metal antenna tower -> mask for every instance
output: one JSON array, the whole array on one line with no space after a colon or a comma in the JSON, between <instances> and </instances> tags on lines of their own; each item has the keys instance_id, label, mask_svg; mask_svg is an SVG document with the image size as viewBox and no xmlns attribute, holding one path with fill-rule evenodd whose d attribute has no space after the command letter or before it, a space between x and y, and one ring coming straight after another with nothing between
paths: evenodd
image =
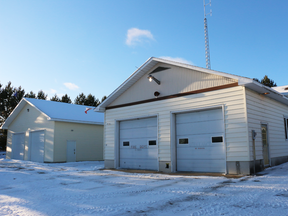
<instances>
[{"instance_id":1,"label":"metal antenna tower","mask_svg":"<svg viewBox=\"0 0 288 216\"><path fill-rule=\"evenodd\" d=\"M210 17L212 15L212 11L210 8L210 12L206 14L206 6L210 5L211 7L211 0L209 0L209 3L207 4L206 5L205 0L203 0L204 8L204 29L205 45L205 51L206 67L207 69L211 69L210 58L209 40L208 33L208 27L206 15L209 15L210 13Z\"/></svg>"}]
</instances>

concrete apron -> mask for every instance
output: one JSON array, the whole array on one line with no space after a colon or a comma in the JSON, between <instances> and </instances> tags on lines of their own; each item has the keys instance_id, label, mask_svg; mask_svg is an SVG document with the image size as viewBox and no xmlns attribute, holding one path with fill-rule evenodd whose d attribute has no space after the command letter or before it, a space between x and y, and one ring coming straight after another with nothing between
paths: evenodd
<instances>
[{"instance_id":1,"label":"concrete apron","mask_svg":"<svg viewBox=\"0 0 288 216\"><path fill-rule=\"evenodd\" d=\"M244 175L240 174L239 175L233 174L226 174L226 175L222 173L208 173L202 172L204 173L192 172L182 172L170 173L166 173L159 171L146 170L142 170L124 169L105 168L100 170L117 171L128 173L133 173L150 174L159 174L163 175L180 176L205 176L218 177L235 178L240 178L248 175Z\"/></svg>"}]
</instances>

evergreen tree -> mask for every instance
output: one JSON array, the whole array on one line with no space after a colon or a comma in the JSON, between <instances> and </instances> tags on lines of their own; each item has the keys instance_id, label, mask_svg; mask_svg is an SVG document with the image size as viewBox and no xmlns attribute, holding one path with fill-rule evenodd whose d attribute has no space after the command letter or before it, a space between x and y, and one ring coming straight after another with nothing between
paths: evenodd
<instances>
[{"instance_id":1,"label":"evergreen tree","mask_svg":"<svg viewBox=\"0 0 288 216\"><path fill-rule=\"evenodd\" d=\"M63 95L60 102L69 103L71 104L72 102L70 98L66 93L64 96Z\"/></svg>"},{"instance_id":2,"label":"evergreen tree","mask_svg":"<svg viewBox=\"0 0 288 216\"><path fill-rule=\"evenodd\" d=\"M84 105L86 100L86 95L85 97L84 93L82 93L78 95L74 101L74 103L80 105Z\"/></svg>"},{"instance_id":3,"label":"evergreen tree","mask_svg":"<svg viewBox=\"0 0 288 216\"><path fill-rule=\"evenodd\" d=\"M18 88L14 88L11 83L12 82L8 82L7 87L6 85L3 89L2 84L0 84L0 126L4 123L7 118L11 113L24 96L25 92L20 85ZM7 134L7 130L0 129L0 150L5 150L6 146Z\"/></svg>"},{"instance_id":4,"label":"evergreen tree","mask_svg":"<svg viewBox=\"0 0 288 216\"><path fill-rule=\"evenodd\" d=\"M23 97L30 98L36 98L36 94L32 91L28 92L30 93L25 94L25 96Z\"/></svg>"},{"instance_id":5,"label":"evergreen tree","mask_svg":"<svg viewBox=\"0 0 288 216\"><path fill-rule=\"evenodd\" d=\"M262 80L261 79L261 84L262 84L269 87L276 87L277 85L271 78L270 80L266 74Z\"/></svg>"},{"instance_id":6,"label":"evergreen tree","mask_svg":"<svg viewBox=\"0 0 288 216\"><path fill-rule=\"evenodd\" d=\"M99 105L100 104L99 99L95 98L96 97L91 94L89 94L86 99L84 105L90 106L94 106L95 107Z\"/></svg>"},{"instance_id":7,"label":"evergreen tree","mask_svg":"<svg viewBox=\"0 0 288 216\"><path fill-rule=\"evenodd\" d=\"M266 86L271 87L276 87L277 85L271 78L270 80L266 74L263 79L262 78L260 82L259 79L255 78L252 79Z\"/></svg>"},{"instance_id":8,"label":"evergreen tree","mask_svg":"<svg viewBox=\"0 0 288 216\"><path fill-rule=\"evenodd\" d=\"M47 95L41 90L40 90L37 95L37 99L39 99L46 100L48 96L49 95Z\"/></svg>"},{"instance_id":9,"label":"evergreen tree","mask_svg":"<svg viewBox=\"0 0 288 216\"><path fill-rule=\"evenodd\" d=\"M108 97L104 96L103 96L101 100L101 103Z\"/></svg>"},{"instance_id":10,"label":"evergreen tree","mask_svg":"<svg viewBox=\"0 0 288 216\"><path fill-rule=\"evenodd\" d=\"M54 101L59 102L62 100L55 94L50 100L50 101Z\"/></svg>"}]
</instances>

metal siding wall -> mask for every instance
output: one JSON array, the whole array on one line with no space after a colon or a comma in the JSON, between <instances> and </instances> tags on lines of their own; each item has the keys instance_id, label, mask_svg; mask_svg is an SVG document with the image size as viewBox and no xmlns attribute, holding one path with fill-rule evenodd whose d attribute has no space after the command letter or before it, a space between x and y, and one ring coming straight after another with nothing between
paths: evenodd
<instances>
[{"instance_id":1,"label":"metal siding wall","mask_svg":"<svg viewBox=\"0 0 288 216\"><path fill-rule=\"evenodd\" d=\"M12 133L25 132L25 149L24 160L29 160L29 156L28 152L29 148L29 131L42 130L46 130L45 135L45 152L44 161L51 162L53 162L53 152L54 130L54 122L48 121L47 122L47 117L45 116L33 107L28 104L26 104L18 115L14 120L9 127L8 133L7 152L7 158L10 158L11 153L10 152L12 148ZM27 109L29 109L29 112L27 112Z\"/></svg>"},{"instance_id":2,"label":"metal siding wall","mask_svg":"<svg viewBox=\"0 0 288 216\"><path fill-rule=\"evenodd\" d=\"M263 159L262 150L261 125L261 123L268 123L268 138L270 146L270 158L279 157L288 155L288 141L285 141L285 137L283 115L288 116L288 107L263 95L260 95L246 88L247 108L248 121L249 135L249 142L250 150L252 153L252 139L251 130L256 130L257 134L255 142L256 148L256 159ZM251 160L253 159L251 154Z\"/></svg>"},{"instance_id":3,"label":"metal siding wall","mask_svg":"<svg viewBox=\"0 0 288 216\"><path fill-rule=\"evenodd\" d=\"M123 94L110 104L112 106L121 104L149 99L154 96L154 92L156 91L160 92L160 96L164 96L192 91L211 87L234 83L238 81L233 79L206 73L195 71L179 67L162 64L158 64L150 71L153 71L157 66L170 67L170 69L155 73L152 75L161 81L161 85L157 85L154 81L150 83L147 78L148 73L141 78L133 85L127 90Z\"/></svg>"},{"instance_id":4,"label":"metal siding wall","mask_svg":"<svg viewBox=\"0 0 288 216\"><path fill-rule=\"evenodd\" d=\"M170 115L171 111L187 110L221 105L224 104L226 141L227 155L227 161L248 161L249 159L248 145L246 137L247 137L247 133L245 115L244 94L243 87L235 87L209 92L170 99L149 103L142 104L120 108L106 110L105 141L105 146L104 159L109 160L114 160L114 143L115 121L117 119L121 119L137 117L148 115L159 115L158 122L158 132L159 154L159 161L171 161L170 150Z\"/></svg>"},{"instance_id":5,"label":"metal siding wall","mask_svg":"<svg viewBox=\"0 0 288 216\"><path fill-rule=\"evenodd\" d=\"M55 122L55 139L54 152L55 162L66 162L66 148L67 140L76 140L76 161L95 160L103 160L103 126L99 125L84 124L76 123L59 122Z\"/></svg>"}]
</instances>

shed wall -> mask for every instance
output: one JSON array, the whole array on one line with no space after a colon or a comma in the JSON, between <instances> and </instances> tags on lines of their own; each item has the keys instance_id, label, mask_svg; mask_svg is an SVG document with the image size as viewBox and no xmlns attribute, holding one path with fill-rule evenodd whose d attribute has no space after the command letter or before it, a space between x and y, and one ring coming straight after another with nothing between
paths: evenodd
<instances>
[{"instance_id":1,"label":"shed wall","mask_svg":"<svg viewBox=\"0 0 288 216\"><path fill-rule=\"evenodd\" d=\"M250 131L255 130L257 134L255 142L256 150L256 160L263 159L262 145L261 130L261 123L265 123L268 124L268 141L270 145L270 158L274 158L279 157L288 156L288 140L285 140L285 132L283 116L285 115L288 116L288 106L262 95L248 89L246 89L247 111L248 122L249 136L249 146L251 154L250 155L250 160L253 160L253 153L252 132Z\"/></svg>"},{"instance_id":2,"label":"shed wall","mask_svg":"<svg viewBox=\"0 0 288 216\"><path fill-rule=\"evenodd\" d=\"M84 161L103 160L103 126L101 125L83 124L77 123L55 122L55 140L54 138L55 145L54 158L54 162L66 162L66 156L67 140L76 140L76 161Z\"/></svg>"},{"instance_id":3,"label":"shed wall","mask_svg":"<svg viewBox=\"0 0 288 216\"><path fill-rule=\"evenodd\" d=\"M24 160L29 160L31 155L28 155L29 145L29 132L37 130L45 130L45 141L44 162L53 162L53 152L54 130L54 121L48 121L46 116L32 106L28 104L26 104L18 115L10 125L8 129L7 140L7 153L6 155L7 159L11 159L12 155L12 134L15 133L25 132L25 141ZM29 108L29 113L28 111Z\"/></svg>"},{"instance_id":4,"label":"shed wall","mask_svg":"<svg viewBox=\"0 0 288 216\"><path fill-rule=\"evenodd\" d=\"M171 161L171 135L170 131L171 117L171 112L203 108L207 107L224 105L224 114L226 139L227 161L249 161L248 142L247 136L248 130L247 125L244 92L244 88L240 86L208 92L191 95L147 103L119 108L106 110L105 117L105 134L104 157L105 160L114 160L114 152L116 120L128 118L137 118L147 116L158 115L158 125L159 161Z\"/></svg>"},{"instance_id":5,"label":"shed wall","mask_svg":"<svg viewBox=\"0 0 288 216\"><path fill-rule=\"evenodd\" d=\"M133 102L138 101L149 99L154 96L154 92L156 91L160 92L160 96L166 96L181 93L202 89L234 83L239 81L233 79L221 76L206 73L169 65L158 63L154 68L141 78L133 85L114 101L109 105L111 106ZM170 69L151 74L156 78L161 81L161 85L158 85L153 81L150 83L147 79L149 73L159 66L165 67L169 67Z\"/></svg>"}]
</instances>

